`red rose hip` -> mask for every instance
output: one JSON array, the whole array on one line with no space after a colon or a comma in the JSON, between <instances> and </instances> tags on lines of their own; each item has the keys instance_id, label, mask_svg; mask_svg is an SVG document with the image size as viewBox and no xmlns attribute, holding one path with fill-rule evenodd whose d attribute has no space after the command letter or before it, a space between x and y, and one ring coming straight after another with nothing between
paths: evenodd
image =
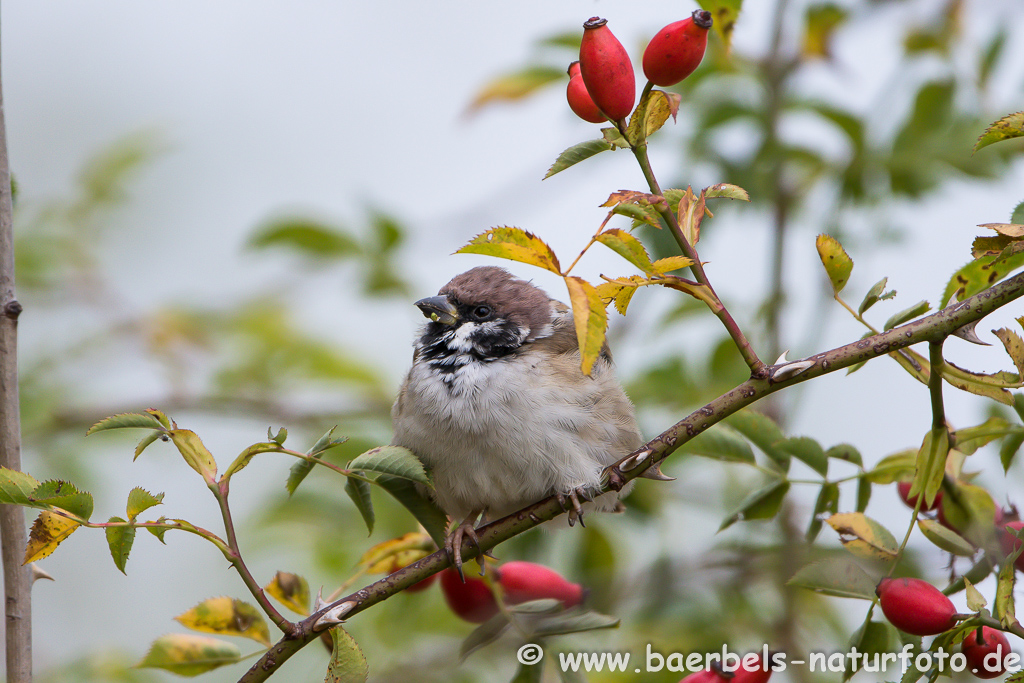
<instances>
[{"instance_id":1,"label":"red rose hip","mask_svg":"<svg viewBox=\"0 0 1024 683\"><path fill-rule=\"evenodd\" d=\"M711 13L705 10L695 10L692 16L665 26L651 40L644 53L642 62L644 74L651 83L664 87L675 85L691 74L702 61L706 49L708 32L713 23Z\"/></svg>"},{"instance_id":2,"label":"red rose hip","mask_svg":"<svg viewBox=\"0 0 1024 683\"><path fill-rule=\"evenodd\" d=\"M755 658L748 654L743 657L741 665L735 671L730 683L766 683L770 679L773 672L770 663L766 668L764 662L760 654L756 654L756 664L749 661Z\"/></svg>"},{"instance_id":3,"label":"red rose hip","mask_svg":"<svg viewBox=\"0 0 1024 683\"><path fill-rule=\"evenodd\" d=\"M678 682L680 683L727 683L728 679L713 670L706 669L689 674Z\"/></svg>"},{"instance_id":4,"label":"red rose hip","mask_svg":"<svg viewBox=\"0 0 1024 683\"><path fill-rule=\"evenodd\" d=\"M983 625L983 643L978 643L977 630L972 630L964 640L961 646L961 650L967 662L967 668L977 678L988 679L1000 676L1007 671L1006 658L1011 652L1008 640L1003 633Z\"/></svg>"},{"instance_id":5,"label":"red rose hip","mask_svg":"<svg viewBox=\"0 0 1024 683\"><path fill-rule=\"evenodd\" d=\"M507 604L512 605L539 599L558 599L566 608L578 605L584 600L584 590L580 585L571 582L549 567L525 561L512 561L501 565L496 571L497 581L502 587L504 600Z\"/></svg>"},{"instance_id":6,"label":"red rose hip","mask_svg":"<svg viewBox=\"0 0 1024 683\"><path fill-rule=\"evenodd\" d=\"M587 91L595 104L610 120L619 121L626 118L632 110L635 99L635 78L632 65L626 50L608 28L606 19L593 17L584 24L585 29L580 48L580 63L581 75Z\"/></svg>"},{"instance_id":7,"label":"red rose hip","mask_svg":"<svg viewBox=\"0 0 1024 683\"><path fill-rule=\"evenodd\" d=\"M923 636L941 633L953 627L956 623L956 610L949 598L931 584L917 578L902 578L894 579L886 578L881 581L875 589L883 612L892 625L907 633Z\"/></svg>"},{"instance_id":8,"label":"red rose hip","mask_svg":"<svg viewBox=\"0 0 1024 683\"><path fill-rule=\"evenodd\" d=\"M567 88L567 101L572 111L580 118L591 123L603 123L608 120L594 102L586 88L580 72L579 61L571 63L568 71L570 78Z\"/></svg>"},{"instance_id":9,"label":"red rose hip","mask_svg":"<svg viewBox=\"0 0 1024 683\"><path fill-rule=\"evenodd\" d=\"M901 499L906 505L912 509L916 506L917 502L919 496L910 497L909 492L913 482L906 481L902 481L897 484L898 493ZM944 494L939 490L931 506L926 506L922 503L921 511L924 512L935 510L941 503Z\"/></svg>"},{"instance_id":10,"label":"red rose hip","mask_svg":"<svg viewBox=\"0 0 1024 683\"><path fill-rule=\"evenodd\" d=\"M454 568L450 567L441 572L441 586L446 601L451 611L464 620L473 623L483 623L495 615L500 611L496 599L487 584L482 579L467 576L464 584L458 573Z\"/></svg>"}]
</instances>

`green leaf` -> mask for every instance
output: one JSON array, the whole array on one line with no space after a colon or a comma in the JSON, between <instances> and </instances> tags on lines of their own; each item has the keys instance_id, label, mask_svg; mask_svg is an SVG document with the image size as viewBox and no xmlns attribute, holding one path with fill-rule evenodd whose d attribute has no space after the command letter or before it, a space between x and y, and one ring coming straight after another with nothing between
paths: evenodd
<instances>
[{"instance_id":1,"label":"green leaf","mask_svg":"<svg viewBox=\"0 0 1024 683\"><path fill-rule=\"evenodd\" d=\"M30 504L36 507L54 507L62 509L84 520L88 520L92 513L94 504L92 496L86 492L80 492L73 484L57 480L50 480L40 484L29 496Z\"/></svg>"},{"instance_id":2,"label":"green leaf","mask_svg":"<svg viewBox=\"0 0 1024 683\"><path fill-rule=\"evenodd\" d=\"M866 477L860 477L858 481L857 489L856 493L857 501L856 511L864 513L870 501L872 493L872 483L870 479Z\"/></svg>"},{"instance_id":3,"label":"green leaf","mask_svg":"<svg viewBox=\"0 0 1024 683\"><path fill-rule=\"evenodd\" d=\"M821 261L830 280L833 289L834 295L838 296L849 280L854 265L852 260L837 240L828 234L819 234L816 240L816 247Z\"/></svg>"},{"instance_id":4,"label":"green leaf","mask_svg":"<svg viewBox=\"0 0 1024 683\"><path fill-rule=\"evenodd\" d=\"M942 484L945 468L946 459L950 450L949 441L949 434L945 427L931 429L924 438L917 457L916 473L908 495L913 498L924 492L924 506L931 506Z\"/></svg>"},{"instance_id":5,"label":"green leaf","mask_svg":"<svg viewBox=\"0 0 1024 683\"><path fill-rule=\"evenodd\" d=\"M126 573L125 569L126 563L134 541L136 530L133 526L117 526L105 528L106 539L115 565L122 573ZM123 523L127 520L115 516L110 518L107 522L111 523L118 522Z\"/></svg>"},{"instance_id":6,"label":"green leaf","mask_svg":"<svg viewBox=\"0 0 1024 683\"><path fill-rule=\"evenodd\" d=\"M914 305L895 314L888 319L885 324L884 330L889 330L920 316L930 310L930 304L926 301L922 300Z\"/></svg>"},{"instance_id":7,"label":"green leaf","mask_svg":"<svg viewBox=\"0 0 1024 683\"><path fill-rule=\"evenodd\" d=\"M606 308L594 287L588 282L576 276L566 276L564 279L569 292L575 327L581 358L581 368L584 374L589 376L594 365L605 347L605 336L608 323Z\"/></svg>"},{"instance_id":8,"label":"green leaf","mask_svg":"<svg viewBox=\"0 0 1024 683\"><path fill-rule=\"evenodd\" d=\"M1002 418L998 417L991 417L980 425L957 430L952 434L956 450L967 455L971 455L979 448L997 439L1013 434L1019 434L1024 433L1024 428L1018 425L1012 425Z\"/></svg>"},{"instance_id":9,"label":"green leaf","mask_svg":"<svg viewBox=\"0 0 1024 683\"><path fill-rule=\"evenodd\" d=\"M1024 432L1018 432L1007 437L1003 442L1000 448L1000 461L1004 469L1004 473L1007 472L1022 444L1024 444Z\"/></svg>"},{"instance_id":10,"label":"green leaf","mask_svg":"<svg viewBox=\"0 0 1024 683\"><path fill-rule=\"evenodd\" d=\"M946 303L955 297L956 301L960 301L984 290L999 281L1024 264L1024 251L1009 257L1001 259L997 255L983 256L973 260L962 267L953 274L948 282L943 294L942 302Z\"/></svg>"},{"instance_id":11,"label":"green leaf","mask_svg":"<svg viewBox=\"0 0 1024 683\"><path fill-rule=\"evenodd\" d=\"M315 461L300 459L291 466L286 484L286 488L291 496L315 465ZM322 459L325 452L332 447L343 443L348 439L333 439L332 434L337 427L335 426L319 438L306 454L318 460Z\"/></svg>"},{"instance_id":12,"label":"green leaf","mask_svg":"<svg viewBox=\"0 0 1024 683\"><path fill-rule=\"evenodd\" d=\"M722 198L745 201L750 202L749 193L744 189L736 185L725 183L720 183L704 188L705 199Z\"/></svg>"},{"instance_id":13,"label":"green leaf","mask_svg":"<svg viewBox=\"0 0 1024 683\"><path fill-rule=\"evenodd\" d=\"M919 528L928 540L941 549L954 555L965 557L972 557L977 549L953 531L934 520L919 518L917 522Z\"/></svg>"},{"instance_id":14,"label":"green leaf","mask_svg":"<svg viewBox=\"0 0 1024 683\"><path fill-rule=\"evenodd\" d=\"M130 492L127 500L126 511L128 519L134 521L137 516L146 510L162 503L164 497L164 493L152 494L140 487L135 487Z\"/></svg>"},{"instance_id":15,"label":"green leaf","mask_svg":"<svg viewBox=\"0 0 1024 683\"><path fill-rule=\"evenodd\" d=\"M351 498L357 509L360 513L368 530L368 534L372 534L375 522L375 516L370 493L370 484L362 480L351 477L346 478L345 492Z\"/></svg>"},{"instance_id":16,"label":"green leaf","mask_svg":"<svg viewBox=\"0 0 1024 683\"><path fill-rule=\"evenodd\" d=\"M776 515L789 489L790 485L788 481L779 479L772 482L748 495L739 505L735 511L726 518L720 526L718 531L722 531L738 521L744 521L770 519Z\"/></svg>"},{"instance_id":17,"label":"green leaf","mask_svg":"<svg viewBox=\"0 0 1024 683\"><path fill-rule=\"evenodd\" d=\"M577 144L563 151L549 168L543 179L546 179L564 170L601 152L611 150L613 144L602 138Z\"/></svg>"},{"instance_id":18,"label":"green leaf","mask_svg":"<svg viewBox=\"0 0 1024 683\"><path fill-rule=\"evenodd\" d=\"M910 449L888 455L878 462L875 467L866 473L866 478L874 484L890 484L896 481L911 478L916 471L918 450Z\"/></svg>"},{"instance_id":19,"label":"green leaf","mask_svg":"<svg viewBox=\"0 0 1024 683\"><path fill-rule=\"evenodd\" d=\"M234 644L207 637L188 634L169 634L160 637L152 644L148 653L137 666L141 668L156 668L163 669L182 676L195 676L225 665L237 663L242 659L241 652Z\"/></svg>"},{"instance_id":20,"label":"green leaf","mask_svg":"<svg viewBox=\"0 0 1024 683\"><path fill-rule=\"evenodd\" d=\"M20 505L30 505L29 495L41 484L29 474L4 467L0 467L0 503Z\"/></svg>"},{"instance_id":21,"label":"green leaf","mask_svg":"<svg viewBox=\"0 0 1024 683\"><path fill-rule=\"evenodd\" d=\"M236 473L248 465L252 458L257 454L269 452L280 452L281 446L278 442L274 441L256 443L250 446L237 456L224 473L223 477L229 478Z\"/></svg>"},{"instance_id":22,"label":"green leaf","mask_svg":"<svg viewBox=\"0 0 1024 683\"><path fill-rule=\"evenodd\" d=\"M813 510L811 521L806 532L805 537L808 543L812 543L819 533L822 526L822 522L821 515L827 512L834 515L838 510L839 492L838 484L833 483L826 483L822 485Z\"/></svg>"},{"instance_id":23,"label":"green leaf","mask_svg":"<svg viewBox=\"0 0 1024 683\"><path fill-rule=\"evenodd\" d=\"M504 614L499 613L478 626L464 639L460 646L459 661L463 661L476 651L496 641L511 625Z\"/></svg>"},{"instance_id":24,"label":"green leaf","mask_svg":"<svg viewBox=\"0 0 1024 683\"><path fill-rule=\"evenodd\" d=\"M1011 214L1010 222L1016 224L1024 224L1024 200L1016 206Z\"/></svg>"},{"instance_id":25,"label":"green leaf","mask_svg":"<svg viewBox=\"0 0 1024 683\"><path fill-rule=\"evenodd\" d=\"M184 459L189 466L202 475L207 482L213 482L215 478L217 467L212 455L205 447L197 434L191 430L173 429L168 434Z\"/></svg>"},{"instance_id":26,"label":"green leaf","mask_svg":"<svg viewBox=\"0 0 1024 683\"><path fill-rule=\"evenodd\" d=\"M884 291L887 284L887 277L872 285L859 306L858 313L862 315L878 301L893 298L896 294L896 290L891 290L887 292Z\"/></svg>"},{"instance_id":27,"label":"green leaf","mask_svg":"<svg viewBox=\"0 0 1024 683\"><path fill-rule=\"evenodd\" d=\"M161 543L166 544L164 540L164 535L168 529L165 527L150 527L148 526L144 528L157 538ZM161 516L158 520L154 520L158 523L163 523L167 521L166 517Z\"/></svg>"},{"instance_id":28,"label":"green leaf","mask_svg":"<svg viewBox=\"0 0 1024 683\"><path fill-rule=\"evenodd\" d=\"M510 683L542 683L544 667L540 664L521 664L520 665Z\"/></svg>"},{"instance_id":29,"label":"green leaf","mask_svg":"<svg viewBox=\"0 0 1024 683\"><path fill-rule=\"evenodd\" d=\"M980 137L974 147L974 152L994 143L1005 140L1024 136L1024 111L1005 116L990 125Z\"/></svg>"},{"instance_id":30,"label":"green leaf","mask_svg":"<svg viewBox=\"0 0 1024 683\"><path fill-rule=\"evenodd\" d=\"M468 244L459 249L454 253L472 253L508 259L525 263L545 269L557 274L562 274L557 257L548 245L530 232L518 228L505 226L490 229L473 238Z\"/></svg>"},{"instance_id":31,"label":"green leaf","mask_svg":"<svg viewBox=\"0 0 1024 683\"><path fill-rule=\"evenodd\" d=\"M102 419L90 427L86 434L87 436L98 432L112 429L131 428L147 428L161 430L161 432L164 428L159 419L148 413L124 413Z\"/></svg>"},{"instance_id":32,"label":"green leaf","mask_svg":"<svg viewBox=\"0 0 1024 683\"><path fill-rule=\"evenodd\" d=\"M786 438L776 423L766 416L751 410L743 410L727 418L723 421L736 430L768 456L783 472L788 471L791 456L776 445Z\"/></svg>"},{"instance_id":33,"label":"green leaf","mask_svg":"<svg viewBox=\"0 0 1024 683\"><path fill-rule=\"evenodd\" d=\"M630 147L629 142L616 127L607 127L601 129L604 140L614 148L625 149Z\"/></svg>"},{"instance_id":34,"label":"green leaf","mask_svg":"<svg viewBox=\"0 0 1024 683\"><path fill-rule=\"evenodd\" d=\"M348 468L352 470L365 470L409 479L430 487L431 482L421 461L407 448L391 445L374 448L361 454L350 462Z\"/></svg>"},{"instance_id":35,"label":"green leaf","mask_svg":"<svg viewBox=\"0 0 1024 683\"><path fill-rule=\"evenodd\" d=\"M316 456L333 447L343 444L348 440L347 437L336 439L331 436L337 427L336 425L319 438L311 448L307 452L308 455Z\"/></svg>"},{"instance_id":36,"label":"green leaf","mask_svg":"<svg viewBox=\"0 0 1024 683\"><path fill-rule=\"evenodd\" d=\"M802 587L830 596L871 600L875 599L875 586L877 582L868 575L851 557L835 557L811 563L801 569L788 581L787 585Z\"/></svg>"},{"instance_id":37,"label":"green leaf","mask_svg":"<svg viewBox=\"0 0 1024 683\"><path fill-rule=\"evenodd\" d=\"M828 459L820 444L809 437L791 437L778 442L776 446L806 464L822 476L827 476L828 468Z\"/></svg>"},{"instance_id":38,"label":"green leaf","mask_svg":"<svg viewBox=\"0 0 1024 683\"><path fill-rule=\"evenodd\" d=\"M726 462L740 462L752 465L755 464L755 457L749 444L737 431L723 424L719 424L697 435L685 443L681 448L685 452Z\"/></svg>"},{"instance_id":39,"label":"green leaf","mask_svg":"<svg viewBox=\"0 0 1024 683\"><path fill-rule=\"evenodd\" d=\"M534 635L541 636L557 635L613 628L618 628L621 619L590 611L577 614L563 614L540 620L534 628Z\"/></svg>"},{"instance_id":40,"label":"green leaf","mask_svg":"<svg viewBox=\"0 0 1024 683\"><path fill-rule=\"evenodd\" d=\"M307 218L298 216L278 219L259 227L249 241L247 247L260 249L285 247L304 256L323 260L343 258L360 254L362 250L354 238L338 228Z\"/></svg>"},{"instance_id":41,"label":"green leaf","mask_svg":"<svg viewBox=\"0 0 1024 683\"><path fill-rule=\"evenodd\" d=\"M336 626L330 629L333 646L325 683L364 683L368 677L368 667L366 659L358 645L351 635L340 626Z\"/></svg>"},{"instance_id":42,"label":"green leaf","mask_svg":"<svg viewBox=\"0 0 1024 683\"><path fill-rule=\"evenodd\" d=\"M260 611L254 606L241 600L223 596L205 600L174 619L187 628L202 632L250 638L268 647L270 646L269 629Z\"/></svg>"},{"instance_id":43,"label":"green leaf","mask_svg":"<svg viewBox=\"0 0 1024 683\"><path fill-rule=\"evenodd\" d=\"M853 445L845 444L839 444L830 448L825 452L825 456L829 459L839 460L852 463L860 467L864 466L861 454Z\"/></svg>"},{"instance_id":44,"label":"green leaf","mask_svg":"<svg viewBox=\"0 0 1024 683\"><path fill-rule=\"evenodd\" d=\"M415 483L409 479L383 474L374 479L375 483L383 488L408 510L425 529L440 549L444 544L447 533L447 517L434 502L420 493Z\"/></svg>"},{"instance_id":45,"label":"green leaf","mask_svg":"<svg viewBox=\"0 0 1024 683\"><path fill-rule=\"evenodd\" d=\"M898 543L889 531L872 519L861 513L839 513L832 516L825 521L840 535L840 541L846 549L859 558L890 561L895 559L898 549Z\"/></svg>"},{"instance_id":46,"label":"green leaf","mask_svg":"<svg viewBox=\"0 0 1024 683\"><path fill-rule=\"evenodd\" d=\"M1005 559L1000 567L997 582L996 596L994 608L994 616L1005 626L1009 626L1016 620L1015 613L1014 588L1015 584L1015 558L1020 555L1021 549L1024 545L1018 545L1016 549Z\"/></svg>"},{"instance_id":47,"label":"green leaf","mask_svg":"<svg viewBox=\"0 0 1024 683\"><path fill-rule=\"evenodd\" d=\"M166 435L164 431L152 431L151 433L141 439L135 448L133 461L137 459L146 448L157 440L162 438L166 440Z\"/></svg>"}]
</instances>

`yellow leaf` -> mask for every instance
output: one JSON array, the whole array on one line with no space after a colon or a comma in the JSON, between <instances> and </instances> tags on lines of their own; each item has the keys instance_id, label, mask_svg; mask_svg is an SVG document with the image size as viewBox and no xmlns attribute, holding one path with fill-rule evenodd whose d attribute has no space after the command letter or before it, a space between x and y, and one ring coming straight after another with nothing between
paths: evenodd
<instances>
[{"instance_id":1,"label":"yellow leaf","mask_svg":"<svg viewBox=\"0 0 1024 683\"><path fill-rule=\"evenodd\" d=\"M819 234L816 240L817 251L830 280L835 295L838 295L847 283L853 268L853 262L841 245L836 239L826 234Z\"/></svg>"},{"instance_id":2,"label":"yellow leaf","mask_svg":"<svg viewBox=\"0 0 1024 683\"><path fill-rule=\"evenodd\" d=\"M624 316L633 295L641 284L643 280L637 276L631 276L628 278L621 278L600 284L595 289L599 297L604 302L614 302L617 311Z\"/></svg>"},{"instance_id":3,"label":"yellow leaf","mask_svg":"<svg viewBox=\"0 0 1024 683\"><path fill-rule=\"evenodd\" d=\"M205 600L174 619L186 627L201 632L246 637L270 647L269 629L261 613L253 606L240 600L223 596Z\"/></svg>"},{"instance_id":4,"label":"yellow leaf","mask_svg":"<svg viewBox=\"0 0 1024 683\"><path fill-rule=\"evenodd\" d=\"M308 583L304 578L296 574L278 571L270 583L264 587L264 591L295 612L305 616L309 615L310 593Z\"/></svg>"},{"instance_id":5,"label":"yellow leaf","mask_svg":"<svg viewBox=\"0 0 1024 683\"><path fill-rule=\"evenodd\" d=\"M700 240L700 226L705 213L705 195L703 189L699 197L693 193L692 188L688 186L680 198L678 206L678 222L684 237L690 245L694 245Z\"/></svg>"},{"instance_id":6,"label":"yellow leaf","mask_svg":"<svg viewBox=\"0 0 1024 683\"><path fill-rule=\"evenodd\" d=\"M648 253L640 241L631 234L619 229L609 229L597 235L594 239L610 248L645 273L649 274L653 272L653 267Z\"/></svg>"},{"instance_id":7,"label":"yellow leaf","mask_svg":"<svg viewBox=\"0 0 1024 683\"><path fill-rule=\"evenodd\" d=\"M196 433L190 430L176 429L167 432L187 463L195 470L203 476L206 481L212 483L215 479L217 467L212 455L206 448Z\"/></svg>"},{"instance_id":8,"label":"yellow leaf","mask_svg":"<svg viewBox=\"0 0 1024 683\"><path fill-rule=\"evenodd\" d=\"M1013 331L1006 328L1001 328L992 332L1002 341L1007 352L1013 361L1017 369L1020 376L1024 379L1024 340Z\"/></svg>"},{"instance_id":9,"label":"yellow leaf","mask_svg":"<svg viewBox=\"0 0 1024 683\"><path fill-rule=\"evenodd\" d=\"M838 513L829 517L826 521L840 536L840 540L844 547L856 556L869 559L891 560L895 558L898 550L898 544L890 532L873 520L862 513Z\"/></svg>"},{"instance_id":10,"label":"yellow leaf","mask_svg":"<svg viewBox=\"0 0 1024 683\"><path fill-rule=\"evenodd\" d=\"M376 565L388 561L397 554L407 551L420 551L427 555L435 549L432 539L428 534L420 532L410 532L399 537L387 540L372 547L364 553L359 562L359 566L372 573L386 572L390 573L396 569L389 571L383 569L371 569ZM395 568L400 568L406 564L402 564Z\"/></svg>"},{"instance_id":11,"label":"yellow leaf","mask_svg":"<svg viewBox=\"0 0 1024 683\"><path fill-rule=\"evenodd\" d=\"M502 75L492 80L478 91L469 107L469 113L473 113L485 105L503 101L516 101L532 95L536 91L550 83L565 78L565 71L557 68L541 66L531 66L518 71Z\"/></svg>"},{"instance_id":12,"label":"yellow leaf","mask_svg":"<svg viewBox=\"0 0 1024 683\"><path fill-rule=\"evenodd\" d=\"M564 278L569 292L581 358L581 367L584 374L589 375L594 365L605 346L605 336L607 324L607 313L605 306L593 285L577 276L569 276Z\"/></svg>"},{"instance_id":13,"label":"yellow leaf","mask_svg":"<svg viewBox=\"0 0 1024 683\"><path fill-rule=\"evenodd\" d=\"M50 555L64 539L71 535L80 525L74 521L49 510L43 510L32 525L23 563L28 564L44 558Z\"/></svg>"},{"instance_id":14,"label":"yellow leaf","mask_svg":"<svg viewBox=\"0 0 1024 683\"><path fill-rule=\"evenodd\" d=\"M374 563L367 568L367 573L375 574L377 573L390 574L431 554L432 550L420 549L406 549L394 553Z\"/></svg>"},{"instance_id":15,"label":"yellow leaf","mask_svg":"<svg viewBox=\"0 0 1024 683\"><path fill-rule=\"evenodd\" d=\"M691 259L683 256L673 256L659 259L653 263L653 272L657 274L664 274L690 266L693 263Z\"/></svg>"},{"instance_id":16,"label":"yellow leaf","mask_svg":"<svg viewBox=\"0 0 1024 683\"><path fill-rule=\"evenodd\" d=\"M154 641L145 657L137 666L141 668L161 668L183 676L194 676L228 664L236 663L242 659L240 651L234 644L206 637L187 634L167 634Z\"/></svg>"},{"instance_id":17,"label":"yellow leaf","mask_svg":"<svg viewBox=\"0 0 1024 683\"><path fill-rule=\"evenodd\" d=\"M473 253L497 257L522 262L540 267L555 273L562 274L557 257L548 245L531 233L519 228L506 226L493 228L475 237L465 246L454 253Z\"/></svg>"},{"instance_id":18,"label":"yellow leaf","mask_svg":"<svg viewBox=\"0 0 1024 683\"><path fill-rule=\"evenodd\" d=\"M991 124L979 138L974 147L974 153L982 148L999 141L1024 136L1024 111L1008 115Z\"/></svg>"}]
</instances>

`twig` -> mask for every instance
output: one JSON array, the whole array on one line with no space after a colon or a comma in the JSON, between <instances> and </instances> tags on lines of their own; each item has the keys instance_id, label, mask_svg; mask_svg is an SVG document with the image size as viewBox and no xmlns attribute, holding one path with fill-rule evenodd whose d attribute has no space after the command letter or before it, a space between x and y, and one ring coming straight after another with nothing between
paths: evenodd
<instances>
[{"instance_id":1,"label":"twig","mask_svg":"<svg viewBox=\"0 0 1024 683\"><path fill-rule=\"evenodd\" d=\"M981 318L1024 295L1024 272L959 303L922 318L877 335L810 357L815 364L800 373L776 382L769 378L748 380L677 423L638 450L606 469L609 479L604 491L618 488L662 461L688 440L730 415L776 391L889 353L917 343L941 340L958 328ZM317 626L317 621L333 608L349 602L343 617L350 618L450 565L446 552L438 551L359 590L332 603L295 625L295 633L280 640L240 679L238 683L253 683L266 680L289 658L318 636L328 625ZM463 560L469 560L501 543L565 512L554 495L478 529L479 548L467 541L462 550ZM641 463L623 470L621 466L627 462Z\"/></svg>"},{"instance_id":2,"label":"twig","mask_svg":"<svg viewBox=\"0 0 1024 683\"><path fill-rule=\"evenodd\" d=\"M15 297L15 286L12 194L2 91L0 82L0 465L13 470L21 470L21 440L17 360L17 318L23 308ZM6 680L10 683L29 683L32 679L31 630L31 568L21 565L26 544L24 509L13 505L2 505L0 509L0 523L6 611Z\"/></svg>"}]
</instances>

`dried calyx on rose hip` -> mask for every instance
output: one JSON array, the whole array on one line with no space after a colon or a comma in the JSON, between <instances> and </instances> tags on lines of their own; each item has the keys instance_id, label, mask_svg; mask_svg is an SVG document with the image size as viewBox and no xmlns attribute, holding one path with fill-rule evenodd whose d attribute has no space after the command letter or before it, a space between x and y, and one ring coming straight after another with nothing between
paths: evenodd
<instances>
[{"instance_id":1,"label":"dried calyx on rose hip","mask_svg":"<svg viewBox=\"0 0 1024 683\"><path fill-rule=\"evenodd\" d=\"M713 23L711 13L705 10L695 10L691 17L670 24L661 29L652 39L644 52L642 65L644 73L648 80L655 85L665 87L677 84L691 74L701 62L706 51L708 32Z\"/></svg>"},{"instance_id":2,"label":"dried calyx on rose hip","mask_svg":"<svg viewBox=\"0 0 1024 683\"><path fill-rule=\"evenodd\" d=\"M966 637L962 643L961 650L966 660L968 669L977 678L988 679L1000 676L1008 670L1006 659L1011 652L1008 640L1003 633L986 626L982 626L982 640L978 640L978 630L972 630Z\"/></svg>"},{"instance_id":3,"label":"dried calyx on rose hip","mask_svg":"<svg viewBox=\"0 0 1024 683\"><path fill-rule=\"evenodd\" d=\"M593 17L584 24L584 32L580 49L580 63L581 75L587 91L595 104L609 119L616 122L625 119L632 111L635 98L635 78L632 65L628 54L623 46L607 27L607 22L604 18Z\"/></svg>"},{"instance_id":4,"label":"dried calyx on rose hip","mask_svg":"<svg viewBox=\"0 0 1024 683\"><path fill-rule=\"evenodd\" d=\"M915 635L934 635L949 630L957 623L955 607L948 597L932 585L922 580L914 578L885 578L880 581L876 589L882 611L891 624L902 631Z\"/></svg>"},{"instance_id":5,"label":"dried calyx on rose hip","mask_svg":"<svg viewBox=\"0 0 1024 683\"><path fill-rule=\"evenodd\" d=\"M555 599L561 601L564 607L568 608L581 604L586 596L582 586L571 582L554 570L546 566L524 561L510 561L495 569L496 582L501 586L504 603L511 605L542 599Z\"/></svg>"},{"instance_id":6,"label":"dried calyx on rose hip","mask_svg":"<svg viewBox=\"0 0 1024 683\"><path fill-rule=\"evenodd\" d=\"M567 101L572 111L583 120L592 123L603 123L608 120L594 102L586 88L581 75L579 61L575 61L569 66L568 73L570 78L567 88Z\"/></svg>"}]
</instances>

